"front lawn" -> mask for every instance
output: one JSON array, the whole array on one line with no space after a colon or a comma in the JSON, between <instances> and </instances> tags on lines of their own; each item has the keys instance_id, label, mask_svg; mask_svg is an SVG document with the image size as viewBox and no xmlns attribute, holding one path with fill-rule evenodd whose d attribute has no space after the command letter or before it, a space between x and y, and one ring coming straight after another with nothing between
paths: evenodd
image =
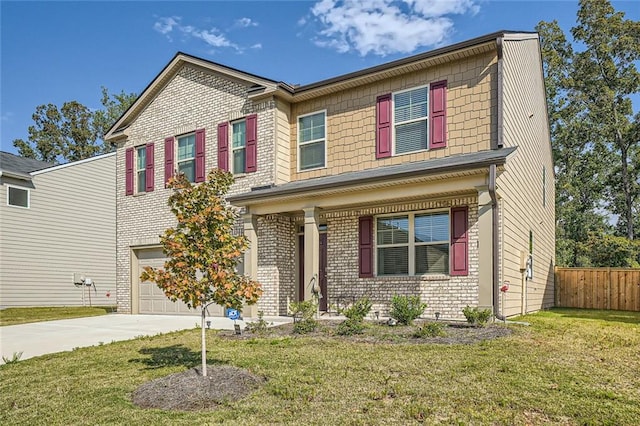
<instances>
[{"instance_id":1,"label":"front lawn","mask_svg":"<svg viewBox=\"0 0 640 426\"><path fill-rule=\"evenodd\" d=\"M7 308L0 311L0 326L16 325L20 324L55 320L104 315L111 312L115 312L115 307L28 307L26 308Z\"/></svg>"},{"instance_id":2,"label":"front lawn","mask_svg":"<svg viewBox=\"0 0 640 426\"><path fill-rule=\"evenodd\" d=\"M598 424L635 425L640 414L640 313L628 313L559 309L519 318L532 323L530 327L514 326L510 336L474 344L405 344L361 342L325 337L294 338L282 336L249 339L235 339L216 335L215 330L208 331L209 362L244 368L266 380L265 384L244 400L224 404L213 411L179 412L139 409L131 403L131 393L145 382L199 365L199 330L192 330L49 355L0 366L0 424L208 424L226 421L236 424L396 424L424 422L430 424Z\"/></svg>"}]
</instances>

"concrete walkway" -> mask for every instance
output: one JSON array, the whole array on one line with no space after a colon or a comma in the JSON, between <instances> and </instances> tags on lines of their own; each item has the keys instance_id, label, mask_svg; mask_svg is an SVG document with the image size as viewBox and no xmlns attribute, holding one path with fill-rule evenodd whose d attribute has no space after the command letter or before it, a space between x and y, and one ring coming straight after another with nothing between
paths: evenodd
<instances>
[{"instance_id":1,"label":"concrete walkway","mask_svg":"<svg viewBox=\"0 0 640 426\"><path fill-rule=\"evenodd\" d=\"M137 337L153 335L187 329L192 329L200 325L201 316L141 315L109 314L100 316L42 322L0 327L0 351L2 356L11 359L14 353L22 352L21 360L46 354L72 350L78 347L85 347L132 339ZM210 317L210 329L224 329L233 330L234 322L228 318ZM270 323L278 324L290 322L292 318L282 317L264 317ZM240 320L236 322L244 329L246 322ZM0 364L4 363L0 357ZM252 318L246 321L251 322Z\"/></svg>"}]
</instances>

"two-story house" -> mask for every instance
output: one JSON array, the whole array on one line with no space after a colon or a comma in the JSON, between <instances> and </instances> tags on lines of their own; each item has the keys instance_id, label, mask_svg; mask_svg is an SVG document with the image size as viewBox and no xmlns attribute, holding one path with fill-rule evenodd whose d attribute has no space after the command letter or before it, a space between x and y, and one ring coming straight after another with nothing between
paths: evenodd
<instances>
[{"instance_id":1,"label":"two-story house","mask_svg":"<svg viewBox=\"0 0 640 426\"><path fill-rule=\"evenodd\" d=\"M105 306L115 304L115 242L116 238L115 189L115 152L64 164L58 165L21 157L5 152L0 153L0 307L50 306Z\"/></svg>"},{"instance_id":2,"label":"two-story house","mask_svg":"<svg viewBox=\"0 0 640 426\"><path fill-rule=\"evenodd\" d=\"M327 310L367 295L381 315L386 315L392 295L418 295L429 305L425 315L459 319L465 305L493 308L496 314L514 315L553 305L554 223L554 178L538 34L503 31L316 83L295 87L180 53L162 71L108 133L107 140L117 142L117 247L118 305L121 312L181 312L187 307L168 301L155 285L138 281L142 266L163 264L158 235L174 222L166 204L168 193L164 183L175 171L185 173L194 183L203 180L208 169L218 167L231 171L237 179L227 199L242 210L242 226L251 244L242 269L263 284L264 294L256 309L271 315L286 314L288 301L311 299L313 287L321 292L320 310Z\"/></svg>"}]
</instances>

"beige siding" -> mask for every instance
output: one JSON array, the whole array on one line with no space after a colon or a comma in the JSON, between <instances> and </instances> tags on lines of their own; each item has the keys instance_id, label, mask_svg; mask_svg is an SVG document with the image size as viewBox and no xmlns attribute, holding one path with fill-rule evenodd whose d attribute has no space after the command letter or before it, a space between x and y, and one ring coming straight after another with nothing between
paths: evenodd
<instances>
[{"instance_id":1,"label":"beige siding","mask_svg":"<svg viewBox=\"0 0 640 426\"><path fill-rule=\"evenodd\" d=\"M275 118L276 116L276 123L275 127L276 131L276 162L275 166L276 176L276 184L282 184L290 181L290 131L291 109L289 104L282 101L277 101Z\"/></svg>"},{"instance_id":2,"label":"beige siding","mask_svg":"<svg viewBox=\"0 0 640 426\"><path fill-rule=\"evenodd\" d=\"M82 306L82 289L73 286L73 275L84 275L93 279L96 285L97 292L91 291L92 304L97 305L115 304L115 154L50 169L33 176L33 188L30 195L31 204L28 209L7 206L5 180L1 186L0 251L0 306ZM85 292L87 306L89 293ZM111 298L106 297L107 292L111 292Z\"/></svg>"},{"instance_id":3,"label":"beige siding","mask_svg":"<svg viewBox=\"0 0 640 426\"><path fill-rule=\"evenodd\" d=\"M456 61L421 71L363 86L354 89L292 105L291 114L291 180L299 180L390 165L480 151L489 149L491 140L496 138L496 127L492 117L496 117L497 60L495 51ZM446 79L448 83L447 96L447 127L448 139L446 148L397 156L379 160L375 159L376 123L376 98L381 95L397 91L425 85ZM322 110L327 110L326 138L327 148L327 167L319 170L297 172L297 116Z\"/></svg>"},{"instance_id":4,"label":"beige siding","mask_svg":"<svg viewBox=\"0 0 640 426\"><path fill-rule=\"evenodd\" d=\"M503 196L502 269L502 279L509 281L511 285L505 301L507 315L521 314L523 282L525 286L526 311L536 310L553 305L553 268L555 261L555 194L552 156L549 135L544 87L537 39L511 39L507 38L504 43L504 146L518 146L518 150L507 162L505 172L498 180L499 195ZM525 281L520 270L520 251L529 252L529 231L533 232L533 258L534 262L533 279ZM546 174L546 200L543 206L543 167Z\"/></svg>"}]
</instances>

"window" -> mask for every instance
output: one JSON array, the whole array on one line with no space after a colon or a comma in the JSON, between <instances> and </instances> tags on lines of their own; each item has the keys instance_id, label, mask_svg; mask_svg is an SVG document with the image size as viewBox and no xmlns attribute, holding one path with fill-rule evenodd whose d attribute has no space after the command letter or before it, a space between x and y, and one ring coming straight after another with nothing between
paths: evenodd
<instances>
[{"instance_id":1,"label":"window","mask_svg":"<svg viewBox=\"0 0 640 426\"><path fill-rule=\"evenodd\" d=\"M326 112L325 111L298 117L298 146L299 170L307 170L325 167L325 151L326 137L325 126Z\"/></svg>"},{"instance_id":2,"label":"window","mask_svg":"<svg viewBox=\"0 0 640 426\"><path fill-rule=\"evenodd\" d=\"M19 187L8 186L7 197L7 204L11 206L26 208L29 208L30 204L30 191L27 189L17 188Z\"/></svg>"},{"instance_id":3,"label":"window","mask_svg":"<svg viewBox=\"0 0 640 426\"><path fill-rule=\"evenodd\" d=\"M190 135L178 137L177 158L177 167L178 173L184 173L187 179L191 182L195 182L195 164L196 138L194 133Z\"/></svg>"},{"instance_id":4,"label":"window","mask_svg":"<svg viewBox=\"0 0 640 426\"><path fill-rule=\"evenodd\" d=\"M428 119L428 108L427 104L428 98L428 86L396 93L393 96L393 111L395 138L395 154L401 154L423 150L427 150Z\"/></svg>"},{"instance_id":5,"label":"window","mask_svg":"<svg viewBox=\"0 0 640 426\"><path fill-rule=\"evenodd\" d=\"M246 121L242 120L242 121L232 123L232 172L235 174L245 173L246 167Z\"/></svg>"},{"instance_id":6,"label":"window","mask_svg":"<svg viewBox=\"0 0 640 426\"><path fill-rule=\"evenodd\" d=\"M376 235L377 275L414 275L430 273L449 274L449 212L437 212L435 213L413 213L409 214L378 217L376 221Z\"/></svg>"},{"instance_id":7,"label":"window","mask_svg":"<svg viewBox=\"0 0 640 426\"><path fill-rule=\"evenodd\" d=\"M136 148L137 161L136 162L137 188L137 192L145 192L146 188L146 146Z\"/></svg>"}]
</instances>

